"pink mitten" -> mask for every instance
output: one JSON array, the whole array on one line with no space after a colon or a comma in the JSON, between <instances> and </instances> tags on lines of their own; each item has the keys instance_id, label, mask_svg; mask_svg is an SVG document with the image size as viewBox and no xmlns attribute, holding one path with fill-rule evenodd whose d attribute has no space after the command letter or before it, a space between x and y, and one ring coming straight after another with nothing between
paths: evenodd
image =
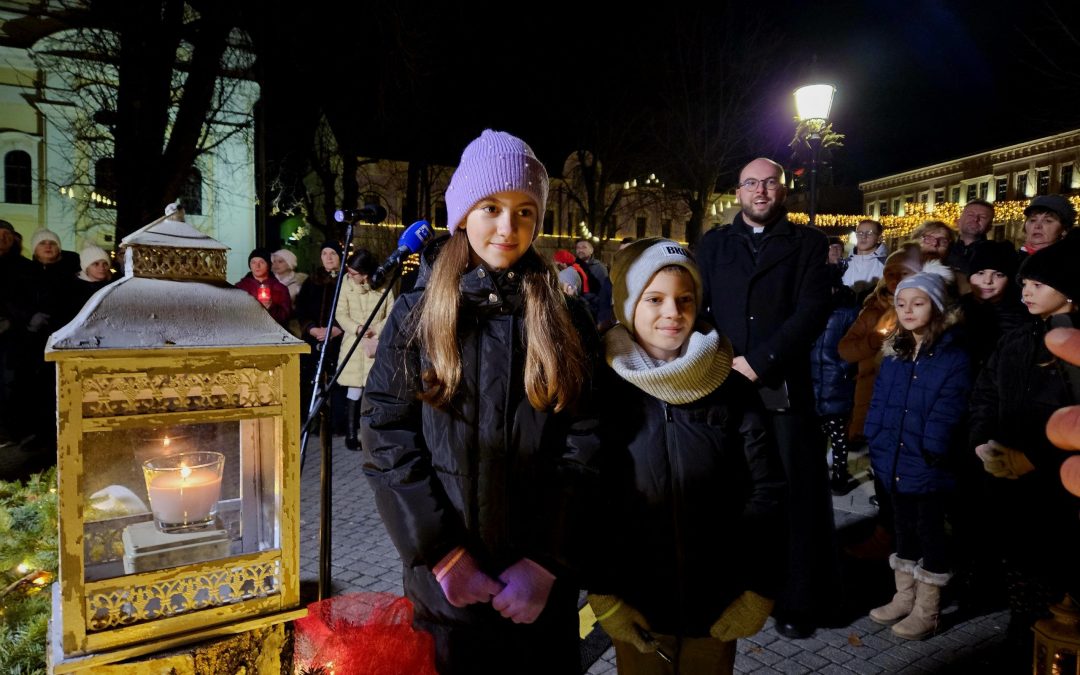
<instances>
[{"instance_id":1,"label":"pink mitten","mask_svg":"<svg viewBox=\"0 0 1080 675\"><path fill-rule=\"evenodd\" d=\"M475 561L463 547L458 547L449 553L431 569L449 603L456 607L462 607L478 602L487 602L502 589L501 585L478 568Z\"/></svg>"},{"instance_id":2,"label":"pink mitten","mask_svg":"<svg viewBox=\"0 0 1080 675\"><path fill-rule=\"evenodd\" d=\"M544 608L556 577L538 564L525 557L502 572L498 578L506 585L492 600L492 605L500 614L516 623L533 623Z\"/></svg>"}]
</instances>

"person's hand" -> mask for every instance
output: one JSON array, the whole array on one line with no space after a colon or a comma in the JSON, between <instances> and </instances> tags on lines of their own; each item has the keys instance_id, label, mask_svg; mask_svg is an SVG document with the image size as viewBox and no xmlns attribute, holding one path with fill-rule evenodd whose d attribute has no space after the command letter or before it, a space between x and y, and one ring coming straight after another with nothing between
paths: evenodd
<instances>
[{"instance_id":1,"label":"person's hand","mask_svg":"<svg viewBox=\"0 0 1080 675\"><path fill-rule=\"evenodd\" d=\"M975 448L975 453L983 463L985 470L996 478L1016 479L1035 470L1034 466L1023 452L1006 447L991 439L988 443L982 444Z\"/></svg>"},{"instance_id":2,"label":"person's hand","mask_svg":"<svg viewBox=\"0 0 1080 675\"><path fill-rule=\"evenodd\" d=\"M365 337L361 339L361 348L367 358L374 358L378 347L378 336L374 337Z\"/></svg>"},{"instance_id":3,"label":"person's hand","mask_svg":"<svg viewBox=\"0 0 1080 675\"><path fill-rule=\"evenodd\" d=\"M308 332L313 337L318 341L323 341L325 337L326 333L326 329L319 327L311 327Z\"/></svg>"},{"instance_id":4,"label":"person's hand","mask_svg":"<svg viewBox=\"0 0 1080 675\"><path fill-rule=\"evenodd\" d=\"M545 607L556 577L538 564L525 557L499 574L499 579L505 586L492 600L492 607L504 617L516 623L528 624L534 622Z\"/></svg>"},{"instance_id":5,"label":"person's hand","mask_svg":"<svg viewBox=\"0 0 1080 675\"><path fill-rule=\"evenodd\" d=\"M630 644L643 653L652 653L657 649L658 643L654 640L646 640L642 635L642 631L649 631L649 626L646 620L640 612L616 596L611 595L589 594L587 599L598 621L605 632L614 640Z\"/></svg>"},{"instance_id":6,"label":"person's hand","mask_svg":"<svg viewBox=\"0 0 1080 675\"><path fill-rule=\"evenodd\" d=\"M330 329L330 338L336 338L344 334L341 328L335 326Z\"/></svg>"},{"instance_id":7,"label":"person's hand","mask_svg":"<svg viewBox=\"0 0 1080 675\"><path fill-rule=\"evenodd\" d=\"M757 381L758 376L743 355L733 358L732 364L732 368L746 377L749 381L753 382Z\"/></svg>"},{"instance_id":8,"label":"person's hand","mask_svg":"<svg viewBox=\"0 0 1080 675\"><path fill-rule=\"evenodd\" d=\"M464 607L478 602L485 603L502 590L502 585L480 570L472 556L462 547L458 547L449 553L433 567L432 571L448 602L455 607Z\"/></svg>"},{"instance_id":9,"label":"person's hand","mask_svg":"<svg viewBox=\"0 0 1080 675\"><path fill-rule=\"evenodd\" d=\"M1070 451L1080 450L1080 404L1057 409L1052 415L1047 423L1047 435L1050 441L1059 448ZM1080 365L1080 330L1074 329L1058 328L1047 333L1044 343L1053 354L1075 365ZM1067 457L1060 470L1063 483L1073 495L1080 496L1080 455Z\"/></svg>"},{"instance_id":10,"label":"person's hand","mask_svg":"<svg viewBox=\"0 0 1080 675\"><path fill-rule=\"evenodd\" d=\"M734 600L724 611L719 618L710 628L710 636L722 641L731 641L752 636L759 632L763 627L774 606L774 601L750 591L746 591Z\"/></svg>"}]
</instances>

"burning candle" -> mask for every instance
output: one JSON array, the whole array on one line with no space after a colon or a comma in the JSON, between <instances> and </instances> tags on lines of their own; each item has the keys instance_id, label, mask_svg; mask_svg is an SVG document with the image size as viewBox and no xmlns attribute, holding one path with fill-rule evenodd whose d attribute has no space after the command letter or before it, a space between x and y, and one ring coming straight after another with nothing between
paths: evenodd
<instances>
[{"instance_id":1,"label":"burning candle","mask_svg":"<svg viewBox=\"0 0 1080 675\"><path fill-rule=\"evenodd\" d=\"M162 531L167 532L203 526L212 522L220 498L224 457L220 452L191 452L159 457L144 462L144 476L155 522Z\"/></svg>"},{"instance_id":2,"label":"burning candle","mask_svg":"<svg viewBox=\"0 0 1080 675\"><path fill-rule=\"evenodd\" d=\"M271 300L271 296L270 289L264 284L260 284L257 293L257 298L261 303L265 303Z\"/></svg>"}]
</instances>

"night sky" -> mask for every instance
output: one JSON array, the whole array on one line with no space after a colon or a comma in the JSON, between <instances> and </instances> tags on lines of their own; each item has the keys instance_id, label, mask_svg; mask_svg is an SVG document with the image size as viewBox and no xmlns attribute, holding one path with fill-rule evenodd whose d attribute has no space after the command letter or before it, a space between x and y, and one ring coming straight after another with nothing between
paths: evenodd
<instances>
[{"instance_id":1,"label":"night sky","mask_svg":"<svg viewBox=\"0 0 1080 675\"><path fill-rule=\"evenodd\" d=\"M701 24L714 45L732 31L756 31L763 36L767 76L752 85L761 110L746 122L758 152L785 161L794 122L793 88L811 80L830 80L838 87L832 115L835 129L848 137L835 158L836 181L852 185L856 182L1080 126L1075 102L1080 85L1080 47L1070 35L1080 35L1077 3L1057 0L1049 3L910 1L717 3L702 10L681 9L676 2L656 2L651 10L631 12L622 5L580 2L516 5L511 19L507 5L433 8L372 4L314 11L287 20L293 45L275 56L301 76L292 91L307 104L319 102L355 136L348 141L360 154L454 164L463 146L484 127L504 129L524 137L556 174L569 151L588 142L597 127L646 122L630 144L648 145L648 120L666 104L660 93L667 55L681 43L688 22Z\"/></svg>"}]
</instances>

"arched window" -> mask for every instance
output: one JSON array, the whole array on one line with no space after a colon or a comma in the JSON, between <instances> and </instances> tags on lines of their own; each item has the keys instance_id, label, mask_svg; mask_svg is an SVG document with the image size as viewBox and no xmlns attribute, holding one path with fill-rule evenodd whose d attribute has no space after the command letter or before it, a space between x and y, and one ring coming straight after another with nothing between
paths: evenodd
<instances>
[{"instance_id":1,"label":"arched window","mask_svg":"<svg viewBox=\"0 0 1080 675\"><path fill-rule=\"evenodd\" d=\"M13 150L4 155L4 201L8 203L32 204L31 158L28 152L20 150Z\"/></svg>"},{"instance_id":2,"label":"arched window","mask_svg":"<svg viewBox=\"0 0 1080 675\"><path fill-rule=\"evenodd\" d=\"M192 168L189 173L186 181L181 193L181 202L187 215L203 215L202 202L202 178L201 173L198 169Z\"/></svg>"}]
</instances>

